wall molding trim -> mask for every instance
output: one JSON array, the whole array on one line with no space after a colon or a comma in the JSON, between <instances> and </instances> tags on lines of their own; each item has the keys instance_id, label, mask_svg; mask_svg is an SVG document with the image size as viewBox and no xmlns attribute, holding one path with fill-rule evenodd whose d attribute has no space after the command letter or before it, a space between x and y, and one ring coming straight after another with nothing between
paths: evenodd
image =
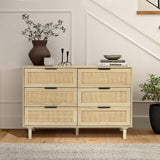
<instances>
[{"instance_id":1,"label":"wall molding trim","mask_svg":"<svg viewBox=\"0 0 160 160\"><path fill-rule=\"evenodd\" d=\"M88 65L88 47L87 49L88 45L88 13L86 10L85 17L85 65Z\"/></svg>"},{"instance_id":2,"label":"wall molding trim","mask_svg":"<svg viewBox=\"0 0 160 160\"><path fill-rule=\"evenodd\" d=\"M7 101L9 102L5 101L7 102L0 102L0 104L21 104L23 103L19 101L15 102L17 101Z\"/></svg>"},{"instance_id":3,"label":"wall molding trim","mask_svg":"<svg viewBox=\"0 0 160 160\"><path fill-rule=\"evenodd\" d=\"M152 101L147 101L137 100L133 100L133 103L155 103Z\"/></svg>"},{"instance_id":4,"label":"wall molding trim","mask_svg":"<svg viewBox=\"0 0 160 160\"><path fill-rule=\"evenodd\" d=\"M22 118L22 115L0 115L0 118Z\"/></svg>"},{"instance_id":5,"label":"wall molding trim","mask_svg":"<svg viewBox=\"0 0 160 160\"><path fill-rule=\"evenodd\" d=\"M57 10L56 9L52 10L54 9L50 10L37 10L33 9L31 10L0 10L0 13L25 13L23 12L32 13L40 13L38 12L43 13L48 13L55 12L60 13L58 12L62 13L60 12L65 13L71 13L74 11L70 10L65 10L61 9Z\"/></svg>"},{"instance_id":6,"label":"wall molding trim","mask_svg":"<svg viewBox=\"0 0 160 160\"><path fill-rule=\"evenodd\" d=\"M133 115L133 118L149 118L149 115Z\"/></svg>"},{"instance_id":7,"label":"wall molding trim","mask_svg":"<svg viewBox=\"0 0 160 160\"><path fill-rule=\"evenodd\" d=\"M129 37L116 28L109 24L103 21L103 20L92 13L88 11L87 12L87 18L88 20L88 16L92 17L94 19L102 24L113 31L129 41L136 46L141 49L148 53L150 55L158 60L160 60L160 57L156 55L156 54L149 50L144 47L138 43L134 40ZM86 56L87 58L87 65L88 63L88 56ZM86 49L86 54L88 54L87 52L87 48ZM86 19L86 21L87 24L87 20ZM86 30L88 29L87 27ZM87 47L87 44L86 46Z\"/></svg>"},{"instance_id":8,"label":"wall molding trim","mask_svg":"<svg viewBox=\"0 0 160 160\"><path fill-rule=\"evenodd\" d=\"M123 19L109 10L108 9L104 7L95 0L90 0L90 1L102 9L109 13L123 22L128 25L135 30L141 34L155 43L159 45L160 45L160 43L151 38L141 31L135 27L133 26Z\"/></svg>"},{"instance_id":9,"label":"wall molding trim","mask_svg":"<svg viewBox=\"0 0 160 160\"><path fill-rule=\"evenodd\" d=\"M15 13L22 13L20 14L25 13L66 13L70 15L70 23L69 21L70 27L70 52L71 58L70 56L72 65L73 63L73 18L72 14L73 16L73 11L71 10L60 9L56 10L57 9L47 10L37 10L34 9L30 10L0 10L0 14Z\"/></svg>"}]
</instances>

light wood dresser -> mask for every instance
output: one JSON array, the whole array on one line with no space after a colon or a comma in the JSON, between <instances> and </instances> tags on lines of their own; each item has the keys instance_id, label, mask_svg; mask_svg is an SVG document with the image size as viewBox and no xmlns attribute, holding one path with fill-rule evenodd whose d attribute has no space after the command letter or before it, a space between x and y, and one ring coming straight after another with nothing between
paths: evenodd
<instances>
[{"instance_id":1,"label":"light wood dresser","mask_svg":"<svg viewBox=\"0 0 160 160\"><path fill-rule=\"evenodd\" d=\"M132 127L132 67L109 67L87 66L53 66L49 67L43 66L24 66L23 69L23 127L28 128L28 136L30 140L32 137L32 131L36 128L75 128L76 134L77 136L79 133L79 128L120 128L121 131L123 131L123 139L126 139L127 129Z\"/></svg>"}]
</instances>

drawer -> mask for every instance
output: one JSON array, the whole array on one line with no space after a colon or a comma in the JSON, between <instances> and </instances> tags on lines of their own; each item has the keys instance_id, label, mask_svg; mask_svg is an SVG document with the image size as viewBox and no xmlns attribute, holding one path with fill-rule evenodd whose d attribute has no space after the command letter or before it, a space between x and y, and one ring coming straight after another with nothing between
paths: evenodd
<instances>
[{"instance_id":1,"label":"drawer","mask_svg":"<svg viewBox=\"0 0 160 160\"><path fill-rule=\"evenodd\" d=\"M55 89L35 88L25 88L25 106L77 106L77 88L59 88Z\"/></svg>"},{"instance_id":2,"label":"drawer","mask_svg":"<svg viewBox=\"0 0 160 160\"><path fill-rule=\"evenodd\" d=\"M131 101L130 92L130 88L111 88L107 89L89 88L79 88L78 91L78 105L81 106L115 106L130 106Z\"/></svg>"},{"instance_id":3,"label":"drawer","mask_svg":"<svg viewBox=\"0 0 160 160\"><path fill-rule=\"evenodd\" d=\"M81 87L129 87L131 84L131 70L129 69L111 69L107 70L91 69L79 69L78 72L78 86Z\"/></svg>"},{"instance_id":4,"label":"drawer","mask_svg":"<svg viewBox=\"0 0 160 160\"><path fill-rule=\"evenodd\" d=\"M112 125L110 126L119 125L130 125L131 122L130 117L130 107L115 107L107 108L89 107L79 107L78 110L78 125Z\"/></svg>"},{"instance_id":5,"label":"drawer","mask_svg":"<svg viewBox=\"0 0 160 160\"><path fill-rule=\"evenodd\" d=\"M25 107L25 125L59 125L57 126L64 125L77 125L77 108L75 107L60 107L54 108L36 107Z\"/></svg>"},{"instance_id":6,"label":"drawer","mask_svg":"<svg viewBox=\"0 0 160 160\"><path fill-rule=\"evenodd\" d=\"M77 87L77 70L75 69L55 69L50 68L48 69L25 69L25 87Z\"/></svg>"}]
</instances>

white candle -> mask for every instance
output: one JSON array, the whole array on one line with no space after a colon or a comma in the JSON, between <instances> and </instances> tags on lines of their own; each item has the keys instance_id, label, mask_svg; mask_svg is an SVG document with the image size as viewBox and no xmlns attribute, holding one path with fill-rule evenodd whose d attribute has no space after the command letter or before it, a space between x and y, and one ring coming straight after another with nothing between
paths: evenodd
<instances>
[{"instance_id":1,"label":"white candle","mask_svg":"<svg viewBox=\"0 0 160 160\"><path fill-rule=\"evenodd\" d=\"M46 66L50 66L54 65L54 59L50 57L49 58L47 57L45 58L44 59L44 65Z\"/></svg>"}]
</instances>

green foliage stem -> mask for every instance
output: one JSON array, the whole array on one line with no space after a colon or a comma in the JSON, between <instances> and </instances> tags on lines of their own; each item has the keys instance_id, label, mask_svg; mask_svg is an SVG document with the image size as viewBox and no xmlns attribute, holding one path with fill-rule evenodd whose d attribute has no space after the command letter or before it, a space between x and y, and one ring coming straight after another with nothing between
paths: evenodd
<instances>
[{"instance_id":1,"label":"green foliage stem","mask_svg":"<svg viewBox=\"0 0 160 160\"><path fill-rule=\"evenodd\" d=\"M59 34L58 30L60 30L64 33L66 30L66 29L63 25L63 21L61 20L57 20L59 21L55 24L52 23L54 22L47 23L44 25L43 25L39 23L35 23L31 20L30 19L29 15L25 14L22 15L22 20L27 24L27 28L22 31L22 35L23 35L27 38L28 38L29 41L36 40L48 40L49 37L54 36L56 37L60 35Z\"/></svg>"},{"instance_id":2,"label":"green foliage stem","mask_svg":"<svg viewBox=\"0 0 160 160\"><path fill-rule=\"evenodd\" d=\"M145 100L150 100L155 101L156 104L159 104L160 102L160 77L156 76L153 74L149 74L150 79L146 80L146 82L142 84L139 85L141 89L142 90L140 91L145 93L143 97L142 98L143 102Z\"/></svg>"}]
</instances>

